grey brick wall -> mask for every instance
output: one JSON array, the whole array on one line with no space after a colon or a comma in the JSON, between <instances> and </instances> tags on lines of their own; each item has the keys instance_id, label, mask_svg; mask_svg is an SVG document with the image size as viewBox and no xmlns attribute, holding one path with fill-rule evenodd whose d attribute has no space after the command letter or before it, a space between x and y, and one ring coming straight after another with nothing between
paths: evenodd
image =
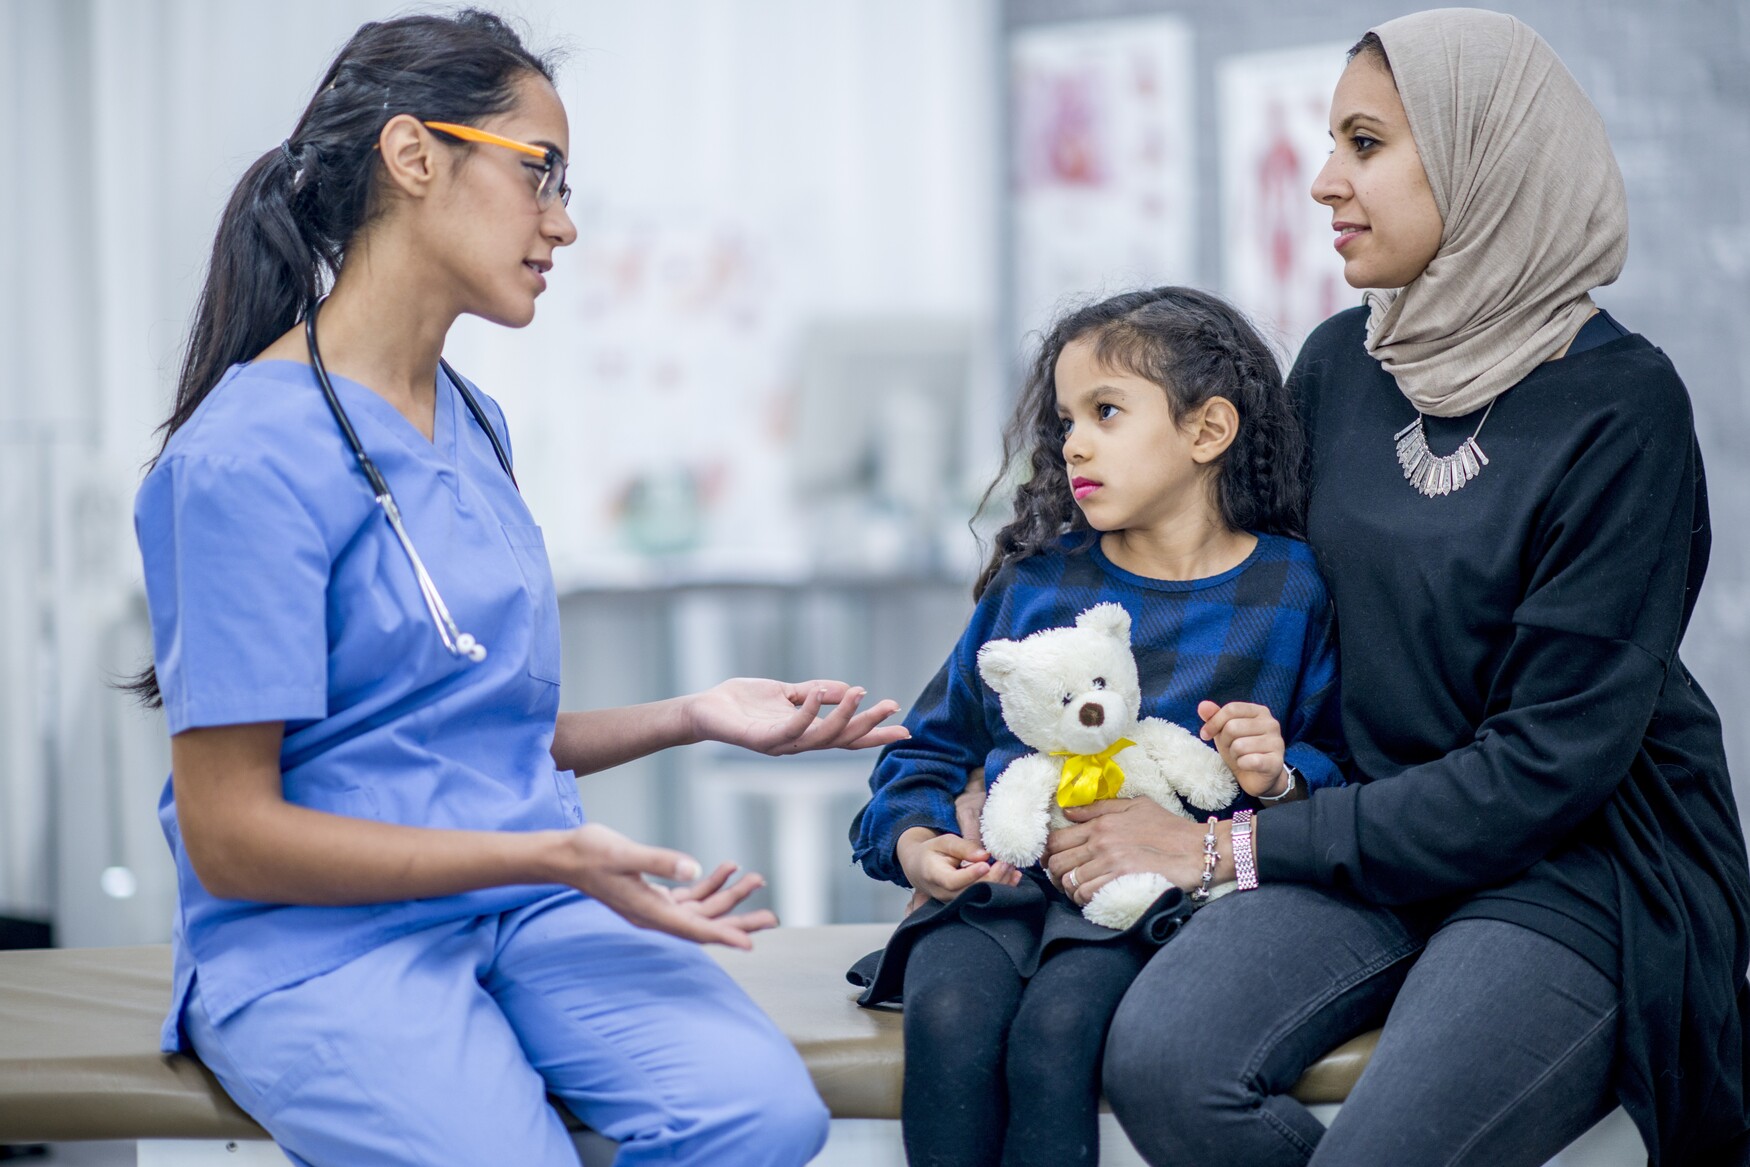
<instances>
[{"instance_id":1,"label":"grey brick wall","mask_svg":"<svg viewBox=\"0 0 1750 1167\"><path fill-rule=\"evenodd\" d=\"M1607 125L1627 184L1631 225L1630 253L1624 276L1596 297L1626 326L1643 334L1669 354L1691 390L1710 484L1714 545L1710 572L1682 653L1721 711L1741 809L1750 803L1750 6L1739 0L1592 0L1522 0L1493 6L1527 22L1548 40L1598 106ZM1211 215L1220 216L1214 76L1218 61L1231 54L1356 39L1370 26L1421 6L1345 0L1010 0L1003 6L1007 27L1077 19L1174 12L1190 21L1196 37L1198 122L1199 204ZM1197 280L1211 287L1220 283L1219 223L1200 231Z\"/></svg>"}]
</instances>

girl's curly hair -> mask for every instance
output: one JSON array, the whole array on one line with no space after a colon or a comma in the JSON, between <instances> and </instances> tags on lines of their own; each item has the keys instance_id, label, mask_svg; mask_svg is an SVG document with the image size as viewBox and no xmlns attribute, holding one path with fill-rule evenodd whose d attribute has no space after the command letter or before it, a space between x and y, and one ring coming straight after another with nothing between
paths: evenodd
<instances>
[{"instance_id":1,"label":"girl's curly hair","mask_svg":"<svg viewBox=\"0 0 1750 1167\"><path fill-rule=\"evenodd\" d=\"M1239 413L1239 429L1232 445L1211 467L1210 488L1217 511L1230 529L1299 536L1304 524L1304 437L1274 354L1241 312L1215 295L1187 287L1165 286L1121 294L1066 313L1045 334L1015 411L1004 432L1003 467L981 500L980 511L1016 470L1011 520L996 534L991 556L973 590L977 598L1007 564L1055 547L1066 534L1094 531L1073 499L1063 455L1063 430L1057 407L1055 368L1065 346L1090 338L1098 361L1111 369L1139 376L1163 388L1175 421L1217 395L1228 399Z\"/></svg>"}]
</instances>

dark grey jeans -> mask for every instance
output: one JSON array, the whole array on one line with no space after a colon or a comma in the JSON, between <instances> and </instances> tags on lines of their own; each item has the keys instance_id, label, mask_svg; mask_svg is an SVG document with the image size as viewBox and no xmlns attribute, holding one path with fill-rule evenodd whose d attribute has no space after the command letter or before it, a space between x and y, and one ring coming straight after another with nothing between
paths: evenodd
<instances>
[{"instance_id":1,"label":"dark grey jeans","mask_svg":"<svg viewBox=\"0 0 1750 1167\"><path fill-rule=\"evenodd\" d=\"M1306 886L1276 885L1224 897L1203 910L1151 960L1124 998L1109 1032L1104 1072L1106 1094L1126 1133L1152 1167L1324 1167L1373 1165L1539 1167L1616 1105L1608 1087L1615 1052L1618 993L1612 981L1567 947L1518 925L1490 920L1458 920L1425 939L1391 912ZM1307 1066L1341 1042L1384 1023L1379 1048L1329 1130L1287 1093Z\"/></svg>"}]
</instances>

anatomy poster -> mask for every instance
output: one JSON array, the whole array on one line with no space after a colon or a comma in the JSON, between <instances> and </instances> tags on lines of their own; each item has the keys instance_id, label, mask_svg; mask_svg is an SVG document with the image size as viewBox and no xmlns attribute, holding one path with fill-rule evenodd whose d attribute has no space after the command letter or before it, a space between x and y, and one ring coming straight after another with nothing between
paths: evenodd
<instances>
[{"instance_id":1,"label":"anatomy poster","mask_svg":"<svg viewBox=\"0 0 1750 1167\"><path fill-rule=\"evenodd\" d=\"M1220 104L1223 282L1225 293L1255 317L1291 360L1308 333L1329 315L1359 302L1359 295L1343 281L1341 257L1334 251L1330 209L1311 201L1310 187L1329 154L1328 114L1332 92L1345 64L1345 46L1332 44L1231 57L1218 66L1217 83Z\"/></svg>"},{"instance_id":2,"label":"anatomy poster","mask_svg":"<svg viewBox=\"0 0 1750 1167\"><path fill-rule=\"evenodd\" d=\"M1030 27L1016 34L1011 46L1013 152L1014 308L1023 335L1042 329L1065 305L1136 286L1188 281L1193 277L1194 184L1191 33L1184 21L1170 16Z\"/></svg>"},{"instance_id":3,"label":"anatomy poster","mask_svg":"<svg viewBox=\"0 0 1750 1167\"><path fill-rule=\"evenodd\" d=\"M541 313L523 336L501 329L476 338L486 351L464 350L500 376L517 418L540 414L540 426L512 425L525 495L546 510L548 552L561 589L690 579L772 578L799 575L807 561L790 481L789 418L793 374L787 364L797 320L794 266L765 230L734 217L596 207L578 208L580 239L562 258L568 269L542 300Z\"/></svg>"}]
</instances>

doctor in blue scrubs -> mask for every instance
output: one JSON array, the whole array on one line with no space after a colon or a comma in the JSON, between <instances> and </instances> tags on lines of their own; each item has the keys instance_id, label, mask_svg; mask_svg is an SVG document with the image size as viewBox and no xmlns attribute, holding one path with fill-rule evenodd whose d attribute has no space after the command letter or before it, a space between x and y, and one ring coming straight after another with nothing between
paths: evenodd
<instances>
[{"instance_id":1,"label":"doctor in blue scrubs","mask_svg":"<svg viewBox=\"0 0 1750 1167\"><path fill-rule=\"evenodd\" d=\"M556 600L541 533L514 485L508 428L495 402L440 362L446 331L465 312L515 328L529 323L555 252L577 237L566 211L568 124L549 71L497 17L468 11L366 24L339 53L291 135L248 169L223 213L163 449L139 490L136 507L156 662L135 684L168 718L173 766L160 814L179 872L175 989L163 1047L196 1053L297 1164L576 1164L576 1154L548 1094L621 1145L619 1164L804 1164L823 1145L828 1117L794 1049L698 945L746 946L772 915L735 909L760 881L629 840L585 820L573 778L673 745L712 738L768 753L878 746L903 736L887 701L859 713L860 691L838 682L731 681L693 696L626 709L558 714L560 643Z\"/></svg>"}]
</instances>

